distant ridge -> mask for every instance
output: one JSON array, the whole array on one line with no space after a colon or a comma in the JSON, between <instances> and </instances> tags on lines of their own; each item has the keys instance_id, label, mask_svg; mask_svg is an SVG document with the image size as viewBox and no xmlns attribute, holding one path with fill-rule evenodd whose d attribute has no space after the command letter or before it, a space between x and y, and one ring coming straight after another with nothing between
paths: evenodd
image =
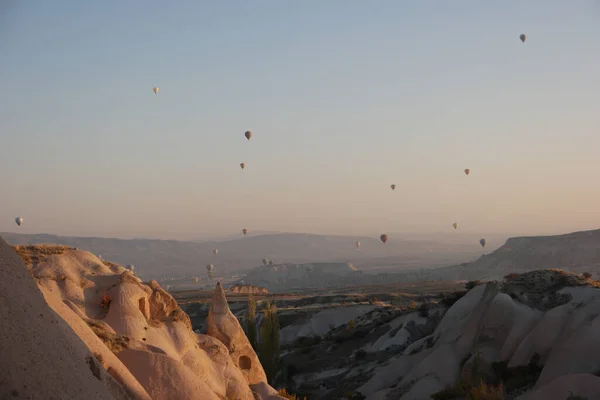
<instances>
[{"instance_id":1,"label":"distant ridge","mask_svg":"<svg viewBox=\"0 0 600 400\"><path fill-rule=\"evenodd\" d=\"M511 273L517 273L554 268L576 273L590 272L595 279L600 278L600 229L580 231L565 234L541 236L529 236L513 237L506 240L505 244L488 254L483 255L473 262L433 269L414 275L411 279L418 280L429 279L438 280L465 280L488 279L498 280Z\"/></svg>"},{"instance_id":2,"label":"distant ridge","mask_svg":"<svg viewBox=\"0 0 600 400\"><path fill-rule=\"evenodd\" d=\"M367 270L372 265L395 267L444 265L471 260L481 254L481 247L476 243L453 243L425 240L391 239L385 245L376 237L341 236L300 233L276 233L242 236L222 241L207 241L201 242L136 238L127 239L91 237L62 236L47 234L35 234L1 233L6 241L12 244L61 244L86 250L101 256L106 260L113 261L124 265L135 264L136 272L145 279L166 276L194 276L205 274L204 266L209 263L214 264L220 272L227 271L244 271L260 265L264 256L276 263L351 262L359 268ZM359 240L362 246L358 250L354 245L355 240ZM213 254L214 247L219 249L218 256Z\"/></svg>"}]
</instances>

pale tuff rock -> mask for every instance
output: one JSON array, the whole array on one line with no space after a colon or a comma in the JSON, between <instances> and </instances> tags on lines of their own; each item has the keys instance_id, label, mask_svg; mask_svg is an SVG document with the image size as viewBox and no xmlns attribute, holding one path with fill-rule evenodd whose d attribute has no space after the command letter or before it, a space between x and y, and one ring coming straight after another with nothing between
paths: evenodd
<instances>
[{"instance_id":1,"label":"pale tuff rock","mask_svg":"<svg viewBox=\"0 0 600 400\"><path fill-rule=\"evenodd\" d=\"M92 352L58 315L48 306L23 262L10 246L0 237L0 351L0 358L4 367L0 369L0 398L25 398L38 400L81 399L92 400L129 399L123 389L105 369L100 367Z\"/></svg>"},{"instance_id":2,"label":"pale tuff rock","mask_svg":"<svg viewBox=\"0 0 600 400\"><path fill-rule=\"evenodd\" d=\"M249 384L256 384L260 382L266 381L266 376L257 356L240 325L238 320L230 311L225 294L221 285L218 282L213 296L208 317L208 325L207 334L219 340L227 347L232 361L237 366L242 370Z\"/></svg>"},{"instance_id":3,"label":"pale tuff rock","mask_svg":"<svg viewBox=\"0 0 600 400\"><path fill-rule=\"evenodd\" d=\"M543 367L534 387L517 399L522 400L565 399L572 392L588 398L600 398L600 377L595 376L600 369L600 321L598 310L600 306L600 291L592 281L587 285L579 278L560 271L537 271L519 279L542 279L555 284L546 286L525 285L514 294L514 282L506 286L512 295L506 294L502 283L493 282L476 286L454 304L446 313L433 335L413 343L404 350L403 354L392 358L385 364L373 370L372 377L358 390L370 399L424 399L443 388L454 386L460 376L466 376L474 363L475 353L484 363L479 367L492 374L490 366L491 362L508 361L509 368L528 364L535 353L539 354ZM548 299L559 299L558 305L542 312ZM528 304L518 301L517 295L521 296ZM576 287L563 287L573 282Z\"/></svg>"},{"instance_id":4,"label":"pale tuff rock","mask_svg":"<svg viewBox=\"0 0 600 400\"><path fill-rule=\"evenodd\" d=\"M90 253L60 246L28 246L17 249L20 256L28 261L30 274L15 252L2 241L0 251L1 285L8 287L0 295L8 306L0 307L4 313L18 310L22 319L12 317L13 324L0 324L0 334L4 337L0 351L1 359L28 369L8 368L0 370L0 379L10 383L6 387L32 399L101 399L164 400L176 398L181 400L216 399L255 400L258 392L263 400L280 398L266 382L264 371L234 316L235 325L229 318L230 314L221 286L217 286L215 309L222 313L213 313L213 337L192 332L190 319L179 307L176 301L154 281L144 284L130 271L118 265L102 261ZM21 306L13 307L24 301L29 304L24 314ZM61 318L53 317L55 311Z\"/></svg>"}]
</instances>

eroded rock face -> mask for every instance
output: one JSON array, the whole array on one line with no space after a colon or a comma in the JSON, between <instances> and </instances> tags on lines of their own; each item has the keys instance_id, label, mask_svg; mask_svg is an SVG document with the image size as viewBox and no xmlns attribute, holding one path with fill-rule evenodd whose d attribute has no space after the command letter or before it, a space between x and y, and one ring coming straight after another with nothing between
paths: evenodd
<instances>
[{"instance_id":1,"label":"eroded rock face","mask_svg":"<svg viewBox=\"0 0 600 400\"><path fill-rule=\"evenodd\" d=\"M259 385L263 392L262 399L280 398L266 382L265 374L240 325L230 312L222 288L217 286L211 312L213 337L194 333L188 315L180 309L174 298L154 281L144 284L130 271L116 264L105 262L90 253L61 246L53 250L52 246L45 246L41 255L36 254L37 246L27 246L18 254L29 261L30 275L21 261L21 270L28 280L29 290L36 291L40 304L51 314L48 304L60 317L60 323L71 326L63 328L79 343L80 349L72 351L81 355L83 366L70 368L82 373L86 371L93 381L85 386L85 390L78 388L72 396L67 389L54 398L102 399L107 398L156 400L177 398L182 400L215 399L256 400L257 389L250 386ZM60 361L70 357L70 353L55 346L58 341L51 345ZM12 259L19 261L13 250L5 246ZM41 325L36 330L43 333L46 329ZM39 296L40 289L44 297Z\"/></svg>"},{"instance_id":2,"label":"eroded rock face","mask_svg":"<svg viewBox=\"0 0 600 400\"><path fill-rule=\"evenodd\" d=\"M234 364L243 371L245 377L249 384L253 385L267 380L265 373L259 361L238 320L230 311L222 286L218 283L213 295L208 318L208 325L207 334L217 339L225 345Z\"/></svg>"},{"instance_id":3,"label":"eroded rock face","mask_svg":"<svg viewBox=\"0 0 600 400\"><path fill-rule=\"evenodd\" d=\"M562 271L536 271L521 277L512 276L504 282L493 282L476 286L448 310L432 335L410 345L404 352L372 370L370 379L359 389L368 399L423 399L444 388L454 386L459 378L470 375L476 362L481 373L493 374L492 363L503 362L510 368L524 367L537 356L541 363L541 374L525 386L508 394L512 398L521 394L520 400L532 400L556 398L564 399L570 392L591 398L599 397L600 390L600 378L594 375L600 368L600 291L596 282L590 282ZM558 295L562 300L546 311L538 304L547 295ZM538 285L528 283L543 281Z\"/></svg>"},{"instance_id":4,"label":"eroded rock face","mask_svg":"<svg viewBox=\"0 0 600 400\"><path fill-rule=\"evenodd\" d=\"M48 306L22 260L6 242L0 238L0 322L0 359L3 366L0 370L0 398L5 399L15 398L43 400L71 398L93 400L129 399L122 386L103 368L90 350L59 316Z\"/></svg>"}]
</instances>

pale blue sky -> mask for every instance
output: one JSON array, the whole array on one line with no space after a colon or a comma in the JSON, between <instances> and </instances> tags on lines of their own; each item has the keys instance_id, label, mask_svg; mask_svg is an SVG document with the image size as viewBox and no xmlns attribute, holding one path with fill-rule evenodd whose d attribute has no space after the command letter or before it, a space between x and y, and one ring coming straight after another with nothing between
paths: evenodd
<instances>
[{"instance_id":1,"label":"pale blue sky","mask_svg":"<svg viewBox=\"0 0 600 400\"><path fill-rule=\"evenodd\" d=\"M557 233L600 227L600 4L594 0L477 1L323 0L131 1L15 0L0 3L0 231L17 231L13 218L20 214L26 221L19 231L79 235L186 238L233 233L246 226L251 231L275 230L320 233L363 234L409 231L446 232L456 220L465 232L526 234ZM242 134L249 129L255 134L249 143ZM518 40L522 31L529 35L525 45ZM468 178L462 172L465 167L473 170ZM151 92L154 86L161 88L158 97Z\"/></svg>"}]
</instances>

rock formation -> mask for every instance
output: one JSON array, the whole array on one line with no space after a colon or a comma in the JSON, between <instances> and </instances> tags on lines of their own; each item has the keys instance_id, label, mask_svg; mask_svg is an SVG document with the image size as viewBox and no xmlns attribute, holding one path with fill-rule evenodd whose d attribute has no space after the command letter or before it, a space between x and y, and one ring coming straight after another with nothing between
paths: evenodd
<instances>
[{"instance_id":1,"label":"rock formation","mask_svg":"<svg viewBox=\"0 0 600 400\"><path fill-rule=\"evenodd\" d=\"M279 315L283 323L281 333L282 351L280 382L293 392L310 394L313 399L361 398L363 394L367 400L413 400L430 399L434 393L438 399L478 398L516 400L566 400L571 393L581 396L572 399L600 399L600 282L560 270L539 270L520 274L510 274L500 281L473 284L470 291L462 291L396 305L336 304L325 310L325 298L318 301L320 308L316 312L294 310L291 301ZM476 390L504 392L504 398L497 395L474 395ZM298 318L291 318L292 311L298 314ZM299 304L314 304L298 300ZM478 387L482 379L485 386Z\"/></svg>"},{"instance_id":2,"label":"rock formation","mask_svg":"<svg viewBox=\"0 0 600 400\"><path fill-rule=\"evenodd\" d=\"M269 293L267 289L263 287L260 287L248 284L235 284L230 287L229 291L233 293L254 294L265 294Z\"/></svg>"},{"instance_id":3,"label":"rock formation","mask_svg":"<svg viewBox=\"0 0 600 400\"><path fill-rule=\"evenodd\" d=\"M233 399L237 400L278 399L277 392L267 384L263 369L235 317L232 322L221 285L216 288L208 336L192 332L189 318L179 307L174 299L154 281L144 284L131 272L118 265L104 262L90 253L62 246L16 246L16 250L27 265L30 275L17 255L5 242L0 241L0 261L4 319L12 322L0 324L1 343L0 358L15 368L2 368L0 379L10 384L5 388L18 396L45 399L193 399Z\"/></svg>"},{"instance_id":4,"label":"rock formation","mask_svg":"<svg viewBox=\"0 0 600 400\"><path fill-rule=\"evenodd\" d=\"M102 366L91 350L60 316L49 308L31 276L20 258L6 242L0 238L0 321L0 358L2 366L0 370L0 399L23 398L39 400L82 399L92 400L99 399L129 399L121 386ZM149 398L141 386L138 398Z\"/></svg>"},{"instance_id":5,"label":"rock formation","mask_svg":"<svg viewBox=\"0 0 600 400\"><path fill-rule=\"evenodd\" d=\"M258 358L240 325L239 321L230 311L226 297L221 285L217 282L217 286L212 298L208 319L208 326L207 335L215 338L226 346L233 364L242 371L247 383L251 386L253 390L260 394L263 399L268 399L273 400L282 398L278 396L276 391L266 385L267 378Z\"/></svg>"},{"instance_id":6,"label":"rock formation","mask_svg":"<svg viewBox=\"0 0 600 400\"><path fill-rule=\"evenodd\" d=\"M433 334L413 343L401 354L373 370L370 380L357 389L369 399L425 399L434 393L454 386L475 362L482 363L478 368L487 368L494 363L514 370L536 363L540 369L539 377L528 377L532 380L508 395L519 400L565 399L572 392L590 399L600 397L600 379L597 375L600 370L600 322L598 310L600 306L600 292L597 283L563 271L547 270L515 275L502 282L492 282L475 287L453 305L446 313Z\"/></svg>"}]
</instances>

